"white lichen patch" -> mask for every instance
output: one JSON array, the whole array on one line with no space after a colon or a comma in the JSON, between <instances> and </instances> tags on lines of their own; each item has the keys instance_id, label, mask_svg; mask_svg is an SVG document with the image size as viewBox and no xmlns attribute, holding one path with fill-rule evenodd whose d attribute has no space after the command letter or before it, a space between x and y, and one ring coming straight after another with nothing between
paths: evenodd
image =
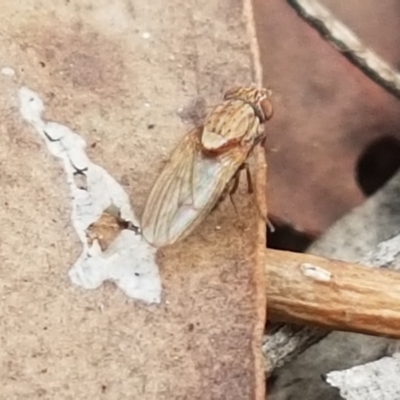
<instances>
[{"instance_id":1,"label":"white lichen patch","mask_svg":"<svg viewBox=\"0 0 400 400\"><path fill-rule=\"evenodd\" d=\"M325 269L315 265L308 263L304 263L300 265L300 268L304 276L319 281L325 282L329 282L332 278L332 273L329 271Z\"/></svg>"},{"instance_id":2,"label":"white lichen patch","mask_svg":"<svg viewBox=\"0 0 400 400\"><path fill-rule=\"evenodd\" d=\"M130 205L128 195L113 177L108 174L106 170L90 161L85 152L86 144L82 137L65 126L57 123L43 120L41 115L44 109L44 105L38 94L23 86L19 91L20 112L24 120L30 123L44 140L50 153L60 159L63 165L71 193L72 207L72 223L83 246L82 253L69 271L70 278L73 283L87 289L93 289L99 287L105 280L113 281L127 296L152 303L159 303L161 296L161 282L158 267L155 261L155 249L144 240L139 233L125 228L103 253L96 239L90 246L85 232L90 225L98 220L102 213L110 207L116 207L120 212L120 217L138 227L139 223ZM77 185L74 178L75 174L84 175L87 184L83 187Z\"/></svg>"}]
</instances>

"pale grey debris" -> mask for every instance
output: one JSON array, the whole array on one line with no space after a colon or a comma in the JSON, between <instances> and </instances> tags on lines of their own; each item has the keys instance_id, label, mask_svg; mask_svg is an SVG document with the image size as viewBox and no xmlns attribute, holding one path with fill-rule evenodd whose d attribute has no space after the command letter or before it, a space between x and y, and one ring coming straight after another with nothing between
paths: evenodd
<instances>
[{"instance_id":1,"label":"pale grey debris","mask_svg":"<svg viewBox=\"0 0 400 400\"><path fill-rule=\"evenodd\" d=\"M373 362L363 365L340 371L334 371L327 374L326 381L331 385L340 389L340 393L343 398L347 400L393 400L400 399L400 352L390 357L385 357Z\"/></svg>"}]
</instances>

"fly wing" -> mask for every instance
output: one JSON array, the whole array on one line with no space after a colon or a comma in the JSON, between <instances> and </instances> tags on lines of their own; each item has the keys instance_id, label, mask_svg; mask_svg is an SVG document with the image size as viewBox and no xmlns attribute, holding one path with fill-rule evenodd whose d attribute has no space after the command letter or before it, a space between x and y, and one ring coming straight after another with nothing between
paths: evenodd
<instances>
[{"instance_id":1,"label":"fly wing","mask_svg":"<svg viewBox=\"0 0 400 400\"><path fill-rule=\"evenodd\" d=\"M147 241L157 247L173 243L177 240L186 236L200 223L216 204L226 186L246 159L250 148L242 147L235 148L215 157L209 157L202 153L199 139L202 128L196 128L187 135L173 153L170 159L159 176L149 195L142 217L142 233Z\"/></svg>"}]
</instances>

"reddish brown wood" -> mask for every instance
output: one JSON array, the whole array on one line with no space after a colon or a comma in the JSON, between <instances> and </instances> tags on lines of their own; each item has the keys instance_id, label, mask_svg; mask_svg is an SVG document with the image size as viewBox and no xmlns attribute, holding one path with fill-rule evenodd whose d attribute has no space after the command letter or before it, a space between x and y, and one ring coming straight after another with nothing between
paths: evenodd
<instances>
[{"instance_id":1,"label":"reddish brown wood","mask_svg":"<svg viewBox=\"0 0 400 400\"><path fill-rule=\"evenodd\" d=\"M268 249L265 269L268 281L267 297L268 301L268 318L272 320L316 325L335 330L343 330L396 338L400 338L400 272L383 269L376 269L356 264L326 259L311 255L272 250Z\"/></svg>"}]
</instances>

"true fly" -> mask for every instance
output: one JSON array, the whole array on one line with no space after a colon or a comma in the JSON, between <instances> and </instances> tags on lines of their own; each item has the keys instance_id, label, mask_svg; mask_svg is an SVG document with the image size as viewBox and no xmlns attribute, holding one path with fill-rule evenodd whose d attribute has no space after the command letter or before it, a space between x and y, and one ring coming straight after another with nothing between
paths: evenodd
<instances>
[{"instance_id":1,"label":"true fly","mask_svg":"<svg viewBox=\"0 0 400 400\"><path fill-rule=\"evenodd\" d=\"M264 139L266 134L259 126L272 117L273 108L269 98L269 90L250 87L235 87L225 93L223 102L214 108L206 118L203 125L195 128L188 133L173 152L150 192L142 217L141 225L143 237L152 245L159 247L171 244L189 235L203 220L237 179L240 172L253 148Z\"/></svg>"}]
</instances>

